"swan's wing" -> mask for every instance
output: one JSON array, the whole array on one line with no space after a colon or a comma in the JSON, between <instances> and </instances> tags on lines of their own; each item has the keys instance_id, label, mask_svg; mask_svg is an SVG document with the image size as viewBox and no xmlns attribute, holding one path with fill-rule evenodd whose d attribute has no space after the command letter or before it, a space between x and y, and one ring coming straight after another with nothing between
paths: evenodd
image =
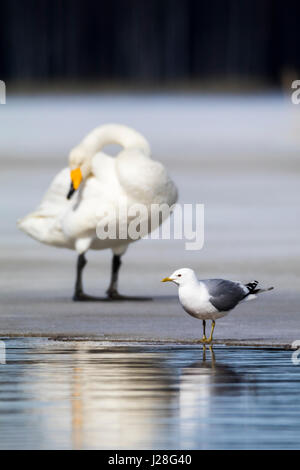
<instances>
[{"instance_id":1,"label":"swan's wing","mask_svg":"<svg viewBox=\"0 0 300 470\"><path fill-rule=\"evenodd\" d=\"M170 179L163 165L159 162L153 160L137 149L131 149L120 152L116 160L116 168L117 174L120 184L128 196L138 202L146 204L166 204L171 205L175 203L177 199L177 191L175 185Z\"/></svg>"},{"instance_id":2,"label":"swan's wing","mask_svg":"<svg viewBox=\"0 0 300 470\"><path fill-rule=\"evenodd\" d=\"M117 211L120 205L130 205L136 202L146 204L144 205L166 203L171 205L176 201L177 193L175 186L169 178L163 166L147 157L140 150L132 149L121 152L115 159L99 151L92 159L92 174L76 194L75 202L64 211L60 219L63 232L67 238L75 239L82 238L96 238L97 227L100 231L115 224ZM48 201L54 197L56 205L57 194L53 195L45 195ZM123 221L118 218L118 222L123 225Z\"/></svg>"},{"instance_id":3,"label":"swan's wing","mask_svg":"<svg viewBox=\"0 0 300 470\"><path fill-rule=\"evenodd\" d=\"M56 246L70 247L72 245L72 241L66 236L62 229L61 222L62 215L68 210L74 202L67 200L66 196L69 188L70 180L70 173L68 168L65 168L55 176L49 187L36 210L18 221L18 227L27 234L40 242Z\"/></svg>"},{"instance_id":4,"label":"swan's wing","mask_svg":"<svg viewBox=\"0 0 300 470\"><path fill-rule=\"evenodd\" d=\"M42 212L46 215L51 215L49 214L57 215L72 205L75 202L67 199L67 195L70 187L70 168L65 168L56 175L42 199L40 204L37 209L38 211Z\"/></svg>"},{"instance_id":5,"label":"swan's wing","mask_svg":"<svg viewBox=\"0 0 300 470\"><path fill-rule=\"evenodd\" d=\"M96 180L94 185L89 185L91 184L85 186L85 197L99 197L107 199L108 198L118 198L120 192L123 192L119 182L116 170L116 158L112 157L108 155L103 152L99 152L92 158L92 174L95 176Z\"/></svg>"},{"instance_id":6,"label":"swan's wing","mask_svg":"<svg viewBox=\"0 0 300 470\"><path fill-rule=\"evenodd\" d=\"M209 279L201 281L205 286L208 292L210 297L209 299L212 305L220 311L228 311L232 309L242 300L243 300L248 291L246 291L244 286L240 283L227 280L219 279Z\"/></svg>"}]
</instances>

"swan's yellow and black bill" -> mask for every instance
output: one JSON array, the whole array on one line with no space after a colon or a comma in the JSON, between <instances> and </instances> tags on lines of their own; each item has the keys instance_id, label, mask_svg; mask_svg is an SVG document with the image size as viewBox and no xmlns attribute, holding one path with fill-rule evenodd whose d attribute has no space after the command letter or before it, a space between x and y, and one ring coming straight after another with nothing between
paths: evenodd
<instances>
[{"instance_id":1,"label":"swan's yellow and black bill","mask_svg":"<svg viewBox=\"0 0 300 470\"><path fill-rule=\"evenodd\" d=\"M167 278L162 279L161 282L166 282L173 281L173 279L169 277L165 277Z\"/></svg>"},{"instance_id":2,"label":"swan's yellow and black bill","mask_svg":"<svg viewBox=\"0 0 300 470\"><path fill-rule=\"evenodd\" d=\"M81 170L79 167L71 171L71 182L70 189L67 196L67 200L68 198L69 200L74 193L79 187L81 183L82 179L82 175Z\"/></svg>"},{"instance_id":3,"label":"swan's yellow and black bill","mask_svg":"<svg viewBox=\"0 0 300 470\"><path fill-rule=\"evenodd\" d=\"M82 175L81 170L79 167L71 171L71 180L73 184L74 190L76 190L78 189L80 185L82 180Z\"/></svg>"}]
</instances>

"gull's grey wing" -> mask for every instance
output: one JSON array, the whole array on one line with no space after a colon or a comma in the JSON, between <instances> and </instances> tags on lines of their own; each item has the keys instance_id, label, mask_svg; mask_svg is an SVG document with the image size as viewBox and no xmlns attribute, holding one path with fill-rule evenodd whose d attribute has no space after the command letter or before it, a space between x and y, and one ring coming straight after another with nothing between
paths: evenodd
<instances>
[{"instance_id":1,"label":"gull's grey wing","mask_svg":"<svg viewBox=\"0 0 300 470\"><path fill-rule=\"evenodd\" d=\"M210 301L214 307L221 311L228 311L234 308L240 301L244 299L247 294L247 289L239 283L231 281L220 279L209 279L207 280L202 280L206 287L209 293L210 297Z\"/></svg>"}]
</instances>

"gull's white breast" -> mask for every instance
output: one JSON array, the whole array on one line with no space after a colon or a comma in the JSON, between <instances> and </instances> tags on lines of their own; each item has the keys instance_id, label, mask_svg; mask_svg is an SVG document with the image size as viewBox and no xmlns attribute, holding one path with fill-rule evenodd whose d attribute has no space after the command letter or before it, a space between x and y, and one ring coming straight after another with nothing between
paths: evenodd
<instances>
[{"instance_id":1,"label":"gull's white breast","mask_svg":"<svg viewBox=\"0 0 300 470\"><path fill-rule=\"evenodd\" d=\"M178 291L179 297L180 302L185 311L192 316L199 319L206 320L215 320L226 315L229 312L219 312L212 304L209 300L210 296L208 291L205 285L201 282L198 283L180 286Z\"/></svg>"}]
</instances>

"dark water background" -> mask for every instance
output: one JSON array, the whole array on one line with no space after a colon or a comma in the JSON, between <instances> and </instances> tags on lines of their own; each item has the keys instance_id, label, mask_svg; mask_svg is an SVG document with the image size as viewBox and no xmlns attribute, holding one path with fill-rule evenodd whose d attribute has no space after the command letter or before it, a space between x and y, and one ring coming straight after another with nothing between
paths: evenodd
<instances>
[{"instance_id":1,"label":"dark water background","mask_svg":"<svg viewBox=\"0 0 300 470\"><path fill-rule=\"evenodd\" d=\"M149 345L141 346L115 345L111 343L73 342L60 342L28 338L5 340L6 350L6 364L0 365L0 448L5 449L87 448L112 449L140 448L149 449L242 449L248 448L265 449L283 449L300 448L300 403L299 399L300 367L292 364L291 351L229 347L215 347L213 353L207 348L205 353L200 346L186 347Z\"/></svg>"}]
</instances>

